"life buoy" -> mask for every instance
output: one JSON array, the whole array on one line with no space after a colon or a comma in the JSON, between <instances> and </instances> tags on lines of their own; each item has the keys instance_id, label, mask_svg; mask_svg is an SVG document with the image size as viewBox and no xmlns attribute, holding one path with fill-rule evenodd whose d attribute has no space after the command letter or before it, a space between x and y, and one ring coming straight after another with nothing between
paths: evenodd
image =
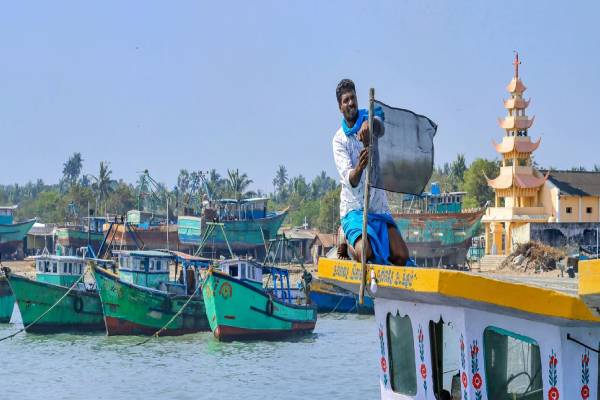
<instances>
[{"instance_id":1,"label":"life buoy","mask_svg":"<svg viewBox=\"0 0 600 400\"><path fill-rule=\"evenodd\" d=\"M83 299L80 297L74 297L73 302L73 307L75 312L77 313L81 313L83 309L84 304L83 303Z\"/></svg>"},{"instance_id":2,"label":"life buoy","mask_svg":"<svg viewBox=\"0 0 600 400\"><path fill-rule=\"evenodd\" d=\"M265 310L266 314L270 316L273 315L274 307L273 301L270 297L267 301L266 305L266 309Z\"/></svg>"}]
</instances>

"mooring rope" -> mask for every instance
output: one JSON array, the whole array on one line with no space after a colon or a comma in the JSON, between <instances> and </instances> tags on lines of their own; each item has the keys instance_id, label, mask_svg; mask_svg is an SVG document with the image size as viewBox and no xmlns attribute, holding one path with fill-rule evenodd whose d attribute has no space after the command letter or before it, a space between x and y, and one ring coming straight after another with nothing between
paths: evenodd
<instances>
[{"instance_id":1,"label":"mooring rope","mask_svg":"<svg viewBox=\"0 0 600 400\"><path fill-rule=\"evenodd\" d=\"M163 331L179 316L191 301L197 294L198 290L203 286L199 284L195 290L192 294L175 315L162 327L152 335L143 341L136 344L131 347L133 347L142 345L146 343L155 338L158 338Z\"/></svg>"},{"instance_id":2,"label":"mooring rope","mask_svg":"<svg viewBox=\"0 0 600 400\"><path fill-rule=\"evenodd\" d=\"M335 312L341 303L344 299L344 296L341 296L340 299L334 308L330 311L322 315L322 317L328 316L329 315Z\"/></svg>"},{"instance_id":3,"label":"mooring rope","mask_svg":"<svg viewBox=\"0 0 600 400\"><path fill-rule=\"evenodd\" d=\"M63 299L67 297L70 293L84 277L89 270L89 266L84 272L72 285L59 300L58 300L47 310L39 316L33 321L29 324L16 332L0 339L0 342L11 338L22 332L29 328L38 322L46 315L56 307Z\"/></svg>"}]
</instances>

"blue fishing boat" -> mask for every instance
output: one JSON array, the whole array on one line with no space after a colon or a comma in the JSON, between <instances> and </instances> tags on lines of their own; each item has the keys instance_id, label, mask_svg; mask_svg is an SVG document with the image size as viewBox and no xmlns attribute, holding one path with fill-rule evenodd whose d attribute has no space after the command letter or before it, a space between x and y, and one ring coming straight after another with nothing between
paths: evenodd
<instances>
[{"instance_id":1,"label":"blue fishing boat","mask_svg":"<svg viewBox=\"0 0 600 400\"><path fill-rule=\"evenodd\" d=\"M310 285L310 298L312 303L316 305L319 313L328 313L332 312L347 313L370 314L374 314L374 303L371 297L365 296L364 303L360 306L357 295L349 291L317 279L312 281Z\"/></svg>"}]
</instances>

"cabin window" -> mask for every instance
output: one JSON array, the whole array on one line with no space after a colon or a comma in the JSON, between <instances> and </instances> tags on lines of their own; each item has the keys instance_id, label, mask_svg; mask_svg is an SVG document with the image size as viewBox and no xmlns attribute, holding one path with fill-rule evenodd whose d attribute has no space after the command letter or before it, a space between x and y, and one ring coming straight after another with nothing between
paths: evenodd
<instances>
[{"instance_id":1,"label":"cabin window","mask_svg":"<svg viewBox=\"0 0 600 400\"><path fill-rule=\"evenodd\" d=\"M150 260L150 270L152 271L154 270L155 262L154 260Z\"/></svg>"},{"instance_id":2,"label":"cabin window","mask_svg":"<svg viewBox=\"0 0 600 400\"><path fill-rule=\"evenodd\" d=\"M586 212L587 214L591 214L592 212L592 207L586 207Z\"/></svg>"},{"instance_id":3,"label":"cabin window","mask_svg":"<svg viewBox=\"0 0 600 400\"><path fill-rule=\"evenodd\" d=\"M236 265L230 265L229 268L229 275L233 277L238 277L238 266Z\"/></svg>"},{"instance_id":4,"label":"cabin window","mask_svg":"<svg viewBox=\"0 0 600 400\"><path fill-rule=\"evenodd\" d=\"M73 272L73 263L69 263L68 266L68 273L72 274Z\"/></svg>"},{"instance_id":5,"label":"cabin window","mask_svg":"<svg viewBox=\"0 0 600 400\"><path fill-rule=\"evenodd\" d=\"M394 316L388 312L387 319L388 351L389 358L390 372L392 391L399 393L414 396L417 392L414 340L412 326L409 316L401 317L398 315Z\"/></svg>"},{"instance_id":6,"label":"cabin window","mask_svg":"<svg viewBox=\"0 0 600 400\"><path fill-rule=\"evenodd\" d=\"M240 266L240 278L244 279L245 278L247 277L246 270L247 263L241 263Z\"/></svg>"},{"instance_id":7,"label":"cabin window","mask_svg":"<svg viewBox=\"0 0 600 400\"><path fill-rule=\"evenodd\" d=\"M566 212L567 214L571 214L572 212L572 207L566 207Z\"/></svg>"},{"instance_id":8,"label":"cabin window","mask_svg":"<svg viewBox=\"0 0 600 400\"><path fill-rule=\"evenodd\" d=\"M527 398L529 400L540 400L544 399L543 392L542 371L540 351L539 346L536 341L530 338L495 327L487 327L484 332L484 348L486 381L488 398L495 399Z\"/></svg>"},{"instance_id":9,"label":"cabin window","mask_svg":"<svg viewBox=\"0 0 600 400\"><path fill-rule=\"evenodd\" d=\"M58 269L57 262L53 262L52 265L52 271L53 273L57 273Z\"/></svg>"},{"instance_id":10,"label":"cabin window","mask_svg":"<svg viewBox=\"0 0 600 400\"><path fill-rule=\"evenodd\" d=\"M156 270L159 271L161 270L161 263L163 263L159 260L157 260L155 266L156 266Z\"/></svg>"},{"instance_id":11,"label":"cabin window","mask_svg":"<svg viewBox=\"0 0 600 400\"><path fill-rule=\"evenodd\" d=\"M50 272L50 262L48 261L46 261L44 267L44 271L46 272Z\"/></svg>"},{"instance_id":12,"label":"cabin window","mask_svg":"<svg viewBox=\"0 0 600 400\"><path fill-rule=\"evenodd\" d=\"M66 275L67 271L67 263L62 263L62 273L65 273Z\"/></svg>"},{"instance_id":13,"label":"cabin window","mask_svg":"<svg viewBox=\"0 0 600 400\"><path fill-rule=\"evenodd\" d=\"M460 362L460 338L454 327L453 323L445 323L441 318L439 322L430 321L429 326L429 340L431 352L431 356L433 388L436 398L445 398L449 395L457 399L461 399Z\"/></svg>"}]
</instances>

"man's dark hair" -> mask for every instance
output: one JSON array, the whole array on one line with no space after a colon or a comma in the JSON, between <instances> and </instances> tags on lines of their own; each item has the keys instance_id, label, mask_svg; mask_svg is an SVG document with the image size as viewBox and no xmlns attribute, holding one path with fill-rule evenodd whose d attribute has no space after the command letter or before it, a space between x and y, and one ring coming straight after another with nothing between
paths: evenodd
<instances>
[{"instance_id":1,"label":"man's dark hair","mask_svg":"<svg viewBox=\"0 0 600 400\"><path fill-rule=\"evenodd\" d=\"M356 92L355 87L355 85L353 81L349 79L342 79L338 84L336 88L336 97L339 105L342 95L345 93L351 91Z\"/></svg>"}]
</instances>

